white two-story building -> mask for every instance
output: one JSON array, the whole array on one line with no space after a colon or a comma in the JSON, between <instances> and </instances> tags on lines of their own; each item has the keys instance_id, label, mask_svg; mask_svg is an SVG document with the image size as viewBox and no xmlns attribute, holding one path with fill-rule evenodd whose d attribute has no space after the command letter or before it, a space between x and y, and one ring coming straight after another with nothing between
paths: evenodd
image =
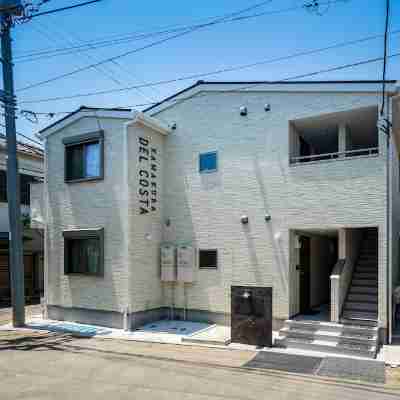
<instances>
[{"instance_id":1,"label":"white two-story building","mask_svg":"<svg viewBox=\"0 0 400 400\"><path fill-rule=\"evenodd\" d=\"M320 347L348 352L356 350L374 356L379 342L389 339L393 328L391 292L400 280L398 259L400 198L398 150L378 128L382 84L374 81L328 82L200 82L141 113L123 109L96 109L83 107L40 132L44 140L47 169L43 191L36 184L33 217L45 222L45 294L49 318L70 320L133 329L147 322L163 318L184 318L230 325L232 286L246 289L272 287L273 328L280 331L278 345L308 348L316 338ZM387 82L387 119L391 122L393 98L397 95L395 82ZM332 334L316 333L321 323ZM391 136L399 135L394 125Z\"/></svg>"}]
</instances>

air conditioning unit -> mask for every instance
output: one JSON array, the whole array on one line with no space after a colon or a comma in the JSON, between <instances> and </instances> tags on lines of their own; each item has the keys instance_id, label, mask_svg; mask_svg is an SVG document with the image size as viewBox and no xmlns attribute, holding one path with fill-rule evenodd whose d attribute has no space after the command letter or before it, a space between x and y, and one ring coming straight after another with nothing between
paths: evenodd
<instances>
[{"instance_id":1,"label":"air conditioning unit","mask_svg":"<svg viewBox=\"0 0 400 400\"><path fill-rule=\"evenodd\" d=\"M177 247L177 281L185 283L190 283L194 281L194 277L195 255L194 248L191 246L182 245Z\"/></svg>"},{"instance_id":2,"label":"air conditioning unit","mask_svg":"<svg viewBox=\"0 0 400 400\"><path fill-rule=\"evenodd\" d=\"M176 251L175 246L169 245L161 245L161 280L167 282L172 282L176 281L176 257L175 255Z\"/></svg>"}]
</instances>

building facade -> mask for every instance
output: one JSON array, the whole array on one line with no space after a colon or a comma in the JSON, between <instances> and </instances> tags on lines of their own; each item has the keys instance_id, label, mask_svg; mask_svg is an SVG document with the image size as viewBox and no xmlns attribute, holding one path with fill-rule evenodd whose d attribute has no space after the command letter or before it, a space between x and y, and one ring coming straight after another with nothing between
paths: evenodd
<instances>
[{"instance_id":1,"label":"building facade","mask_svg":"<svg viewBox=\"0 0 400 400\"><path fill-rule=\"evenodd\" d=\"M80 109L42 131L45 147L47 169L43 190L37 185L35 216L43 221L45 232L45 287L48 317L119 327L135 328L149 321L170 317L230 324L232 286L272 287L273 327L281 330L286 320L314 314L332 323L356 323L376 326L382 341L391 335L392 323L391 289L398 282L399 200L398 152L378 128L380 100L379 82L294 82L288 83L238 82L200 82L141 113L120 109ZM396 93L395 82L389 82L388 103ZM182 258L187 269L179 269L180 250L186 252ZM168 251L177 247L178 253L168 261ZM174 271L168 269L168 262L174 263L178 259Z\"/></svg>"},{"instance_id":2,"label":"building facade","mask_svg":"<svg viewBox=\"0 0 400 400\"><path fill-rule=\"evenodd\" d=\"M27 302L38 301L44 289L43 252L43 237L41 232L30 228L29 224L30 216L30 202L31 200L30 191L31 184L42 181L44 170L44 153L40 148L19 142L17 145L17 149L20 177L20 192L22 221L24 225L23 236L24 261L25 275L25 292ZM6 138L0 135L0 305L10 305L11 297L10 277L9 254L9 226L7 192L7 161Z\"/></svg>"}]
</instances>

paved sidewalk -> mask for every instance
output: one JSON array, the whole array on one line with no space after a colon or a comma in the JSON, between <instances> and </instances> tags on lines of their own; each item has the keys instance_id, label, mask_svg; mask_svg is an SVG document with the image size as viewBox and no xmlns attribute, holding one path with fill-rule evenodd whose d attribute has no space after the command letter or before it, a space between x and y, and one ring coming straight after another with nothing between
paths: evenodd
<instances>
[{"instance_id":1,"label":"paved sidewalk","mask_svg":"<svg viewBox=\"0 0 400 400\"><path fill-rule=\"evenodd\" d=\"M387 390L381 385L351 384L336 380L274 371L244 368L255 357L257 352L163 344L131 342L113 339L76 338L67 333L22 331L1 331L0 336L1 375L0 399L55 399L61 400L86 398L107 399L130 399L137 398L150 399L234 400L254 400L265 399L272 400L291 399L302 400L317 399L366 400L386 400L399 398L400 392L393 389Z\"/></svg>"}]
</instances>

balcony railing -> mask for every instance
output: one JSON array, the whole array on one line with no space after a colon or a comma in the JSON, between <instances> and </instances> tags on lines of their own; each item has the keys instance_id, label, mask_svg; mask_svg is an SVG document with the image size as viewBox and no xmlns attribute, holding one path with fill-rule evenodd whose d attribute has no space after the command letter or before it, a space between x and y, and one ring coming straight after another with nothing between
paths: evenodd
<instances>
[{"instance_id":1,"label":"balcony railing","mask_svg":"<svg viewBox=\"0 0 400 400\"><path fill-rule=\"evenodd\" d=\"M367 157L379 154L379 147L372 147L370 148L344 151L332 153L326 153L306 156L290 157L290 164L295 164L315 162L342 159L353 157Z\"/></svg>"}]
</instances>

